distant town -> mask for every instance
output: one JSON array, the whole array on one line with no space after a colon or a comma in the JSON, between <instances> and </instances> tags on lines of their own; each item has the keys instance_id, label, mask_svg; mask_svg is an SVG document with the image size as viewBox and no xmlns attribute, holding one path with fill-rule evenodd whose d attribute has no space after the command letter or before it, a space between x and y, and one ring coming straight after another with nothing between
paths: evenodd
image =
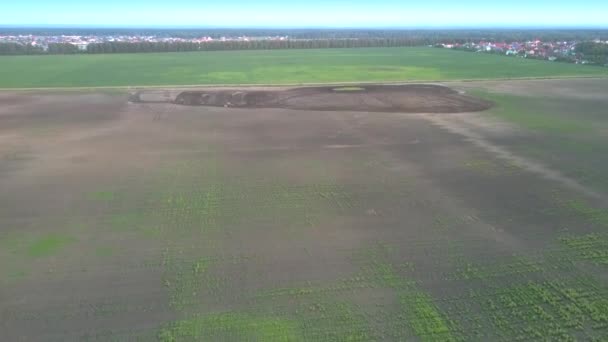
<instances>
[{"instance_id":1,"label":"distant town","mask_svg":"<svg viewBox=\"0 0 608 342\"><path fill-rule=\"evenodd\" d=\"M438 47L477 52L503 54L509 56L515 56L527 58L543 59L551 61L565 61L580 64L597 64L582 51L581 44L592 44L595 46L604 46L608 49L608 40L604 41L597 39L588 42L572 41L542 41L537 39L528 41L516 41L508 43L504 42L496 42L484 41L461 43L441 43L434 46Z\"/></svg>"},{"instance_id":2,"label":"distant town","mask_svg":"<svg viewBox=\"0 0 608 342\"><path fill-rule=\"evenodd\" d=\"M22 45L29 45L41 48L44 51L48 51L50 45L55 44L70 44L75 46L81 51L86 51L88 46L92 44L109 43L194 43L198 44L212 42L243 42L265 40L274 40L283 41L290 38L287 36L255 36L251 37L245 36L223 36L218 38L214 38L210 36L205 36L194 38L189 38L173 37L150 35L35 35L31 34L15 35L4 35L0 34L0 43L14 43Z\"/></svg>"},{"instance_id":3,"label":"distant town","mask_svg":"<svg viewBox=\"0 0 608 342\"><path fill-rule=\"evenodd\" d=\"M81 53L129 53L267 49L345 48L378 47L429 46L433 47L561 62L608 66L608 34L582 31L564 32L515 32L507 31L487 32L445 31L433 36L428 32L416 31L310 31L217 31L200 32L194 31L177 31L137 32L107 30L99 32L66 32L0 31L0 55L68 54ZM539 38L532 38L535 33L539 34Z\"/></svg>"}]
</instances>

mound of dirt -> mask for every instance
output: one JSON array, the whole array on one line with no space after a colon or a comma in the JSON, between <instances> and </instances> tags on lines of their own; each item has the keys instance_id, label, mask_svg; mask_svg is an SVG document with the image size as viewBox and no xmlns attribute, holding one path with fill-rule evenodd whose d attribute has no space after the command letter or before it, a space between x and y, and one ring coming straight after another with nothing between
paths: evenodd
<instances>
[{"instance_id":1,"label":"mound of dirt","mask_svg":"<svg viewBox=\"0 0 608 342\"><path fill-rule=\"evenodd\" d=\"M185 91L176 96L175 103L184 105L201 106L212 106L246 108L281 108L303 110L334 111L398 112L411 113L450 113L480 111L491 107L493 103L460 93L448 87L436 85L410 84L412 85L374 85L339 87L304 87L279 90L232 90L222 89L191 91Z\"/></svg>"}]
</instances>

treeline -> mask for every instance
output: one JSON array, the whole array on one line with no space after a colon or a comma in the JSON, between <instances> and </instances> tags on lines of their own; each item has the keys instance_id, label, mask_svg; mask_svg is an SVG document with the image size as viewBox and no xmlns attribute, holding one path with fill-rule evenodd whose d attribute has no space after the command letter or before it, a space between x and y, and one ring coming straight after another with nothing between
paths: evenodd
<instances>
[{"instance_id":1,"label":"treeline","mask_svg":"<svg viewBox=\"0 0 608 342\"><path fill-rule=\"evenodd\" d=\"M576 45L575 51L583 55L588 62L595 64L604 65L608 65L608 44L603 43L587 42L581 42Z\"/></svg>"},{"instance_id":2,"label":"treeline","mask_svg":"<svg viewBox=\"0 0 608 342\"><path fill-rule=\"evenodd\" d=\"M400 47L433 45L438 46L447 40L429 37L423 38L382 38L300 39L272 40L264 39L244 41L214 41L198 43L192 42L110 42L89 44L86 50L79 50L77 46L69 43L50 43L45 51L40 45L31 45L5 42L0 44L0 55L29 55L52 54L73 54L84 53L93 54L126 53L180 52L195 51L249 50L298 49L349 48L378 47ZM580 42L576 48L576 52L584 57L590 63L603 65L608 64L608 44L589 42ZM450 43L466 43L465 39L453 39ZM573 62L576 58L571 58Z\"/></svg>"},{"instance_id":3,"label":"treeline","mask_svg":"<svg viewBox=\"0 0 608 342\"><path fill-rule=\"evenodd\" d=\"M0 43L0 55L23 55L46 54L73 54L80 53L97 54L120 53L142 53L165 52L210 51L237 50L263 50L286 49L307 49L340 48L381 47L398 47L427 45L433 42L429 39L390 38L382 39L332 39L272 40L230 41L213 41L200 43L188 42L110 42L89 44L86 50L79 50L77 46L67 43L63 44L57 43L49 44L47 51L37 46L16 44L17 43Z\"/></svg>"},{"instance_id":4,"label":"treeline","mask_svg":"<svg viewBox=\"0 0 608 342\"><path fill-rule=\"evenodd\" d=\"M53 54L73 54L81 52L78 47L72 44L66 43L52 43L48 45L48 49L44 50L41 46L37 45L27 44L22 44L10 42L2 42L0 45L0 55L30 55Z\"/></svg>"},{"instance_id":5,"label":"treeline","mask_svg":"<svg viewBox=\"0 0 608 342\"><path fill-rule=\"evenodd\" d=\"M40 47L31 45L26 45L15 43L9 42L4 43L0 43L0 55L25 55L42 54L46 52Z\"/></svg>"},{"instance_id":6,"label":"treeline","mask_svg":"<svg viewBox=\"0 0 608 342\"><path fill-rule=\"evenodd\" d=\"M72 44L66 43L52 43L48 45L48 47L47 54L75 54L80 52L77 46Z\"/></svg>"},{"instance_id":7,"label":"treeline","mask_svg":"<svg viewBox=\"0 0 608 342\"><path fill-rule=\"evenodd\" d=\"M94 54L99 53L137 53L160 52L208 51L237 50L263 50L286 49L307 49L340 48L379 47L393 47L416 46L428 44L429 40L400 39L394 38L392 39L328 39L306 40L263 40L241 41L216 41L199 43L187 42L142 42L138 43L118 42L110 42L94 44L89 45L86 52Z\"/></svg>"}]
</instances>

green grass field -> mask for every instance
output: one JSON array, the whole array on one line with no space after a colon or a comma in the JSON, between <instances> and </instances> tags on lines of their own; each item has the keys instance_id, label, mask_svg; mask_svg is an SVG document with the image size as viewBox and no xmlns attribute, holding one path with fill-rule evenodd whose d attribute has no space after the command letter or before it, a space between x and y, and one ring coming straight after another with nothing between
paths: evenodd
<instances>
[{"instance_id":1,"label":"green grass field","mask_svg":"<svg viewBox=\"0 0 608 342\"><path fill-rule=\"evenodd\" d=\"M174 53L92 55L12 56L0 57L0 88L71 87L181 85L246 84L286 84L309 83L392 81L479 79L545 77L580 76L608 76L608 68L548 62L431 48L367 48L361 49L285 50L259 51L233 51Z\"/></svg>"}]
</instances>

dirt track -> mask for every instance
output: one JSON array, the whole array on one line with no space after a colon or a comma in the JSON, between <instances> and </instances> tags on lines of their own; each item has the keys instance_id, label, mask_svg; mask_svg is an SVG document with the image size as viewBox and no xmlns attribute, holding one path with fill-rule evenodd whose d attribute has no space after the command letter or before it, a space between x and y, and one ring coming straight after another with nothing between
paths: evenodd
<instances>
[{"instance_id":1,"label":"dirt track","mask_svg":"<svg viewBox=\"0 0 608 342\"><path fill-rule=\"evenodd\" d=\"M407 85L363 85L344 87L305 87L275 90L228 89L187 91L180 93L174 101L179 104L190 105L249 108L278 108L304 110L333 111L361 111L417 113L421 112L432 113L451 113L481 111L491 107L491 103L486 101L463 94L444 86L420 84L411 84Z\"/></svg>"}]
</instances>

